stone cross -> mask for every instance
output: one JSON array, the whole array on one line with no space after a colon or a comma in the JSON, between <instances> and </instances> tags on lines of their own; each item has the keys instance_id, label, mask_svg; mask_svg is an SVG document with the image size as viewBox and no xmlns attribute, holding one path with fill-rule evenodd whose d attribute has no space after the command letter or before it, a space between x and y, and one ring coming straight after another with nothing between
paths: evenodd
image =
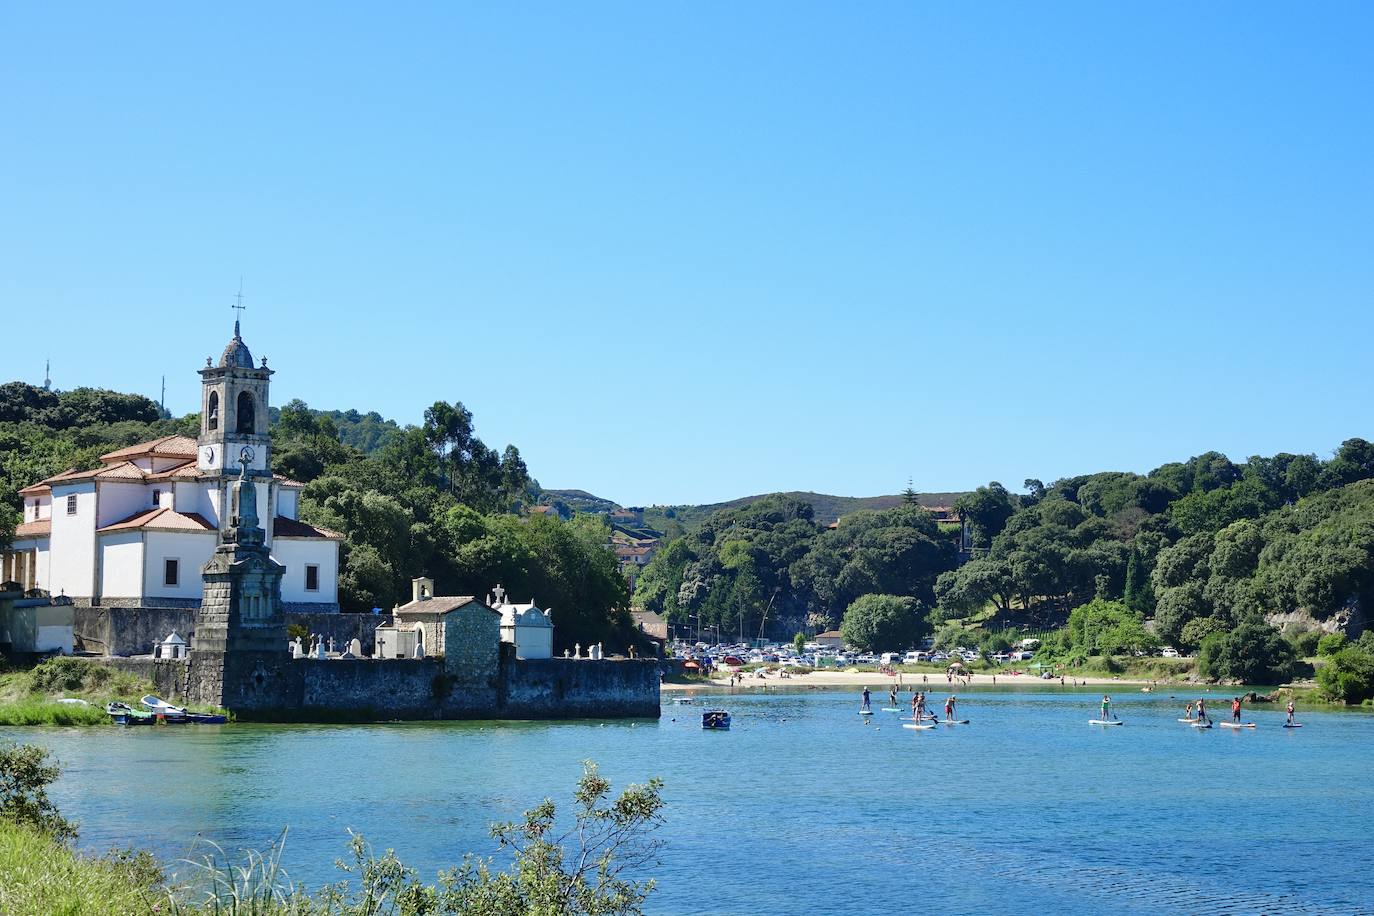
<instances>
[{"instance_id":1,"label":"stone cross","mask_svg":"<svg viewBox=\"0 0 1374 916\"><path fill-rule=\"evenodd\" d=\"M331 636L328 641L328 650L330 654L335 653L335 639Z\"/></svg>"},{"instance_id":2,"label":"stone cross","mask_svg":"<svg viewBox=\"0 0 1374 916\"><path fill-rule=\"evenodd\" d=\"M580 643L576 643L574 650L574 658L581 658L580 652L581 648Z\"/></svg>"},{"instance_id":3,"label":"stone cross","mask_svg":"<svg viewBox=\"0 0 1374 916\"><path fill-rule=\"evenodd\" d=\"M502 586L498 584L493 590L493 595L497 604L504 604L504 601L506 593Z\"/></svg>"}]
</instances>

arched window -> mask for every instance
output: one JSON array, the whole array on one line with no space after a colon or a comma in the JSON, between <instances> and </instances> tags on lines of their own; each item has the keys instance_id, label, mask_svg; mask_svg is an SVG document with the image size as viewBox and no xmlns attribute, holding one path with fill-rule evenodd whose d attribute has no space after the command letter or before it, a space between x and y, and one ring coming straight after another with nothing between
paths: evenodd
<instances>
[{"instance_id":1,"label":"arched window","mask_svg":"<svg viewBox=\"0 0 1374 916\"><path fill-rule=\"evenodd\" d=\"M214 431L218 429L219 423L219 397L217 392L212 391L209 396L207 414L207 431Z\"/></svg>"},{"instance_id":2,"label":"arched window","mask_svg":"<svg viewBox=\"0 0 1374 916\"><path fill-rule=\"evenodd\" d=\"M251 394L245 391L238 394L236 413L237 419L236 432L240 434L255 434L255 413L254 402Z\"/></svg>"}]
</instances>

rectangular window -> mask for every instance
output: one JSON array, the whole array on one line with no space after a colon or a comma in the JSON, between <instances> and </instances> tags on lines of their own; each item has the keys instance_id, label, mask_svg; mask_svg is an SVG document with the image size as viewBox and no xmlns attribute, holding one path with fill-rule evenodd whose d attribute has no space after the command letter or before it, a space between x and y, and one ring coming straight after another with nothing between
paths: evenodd
<instances>
[{"instance_id":1,"label":"rectangular window","mask_svg":"<svg viewBox=\"0 0 1374 916\"><path fill-rule=\"evenodd\" d=\"M77 494L71 494L67 496L66 511L69 516L77 514Z\"/></svg>"},{"instance_id":2,"label":"rectangular window","mask_svg":"<svg viewBox=\"0 0 1374 916\"><path fill-rule=\"evenodd\" d=\"M164 586L177 586L179 583L179 560L170 558L164 560Z\"/></svg>"},{"instance_id":3,"label":"rectangular window","mask_svg":"<svg viewBox=\"0 0 1374 916\"><path fill-rule=\"evenodd\" d=\"M319 590L319 569L318 565L305 565L305 590L313 592Z\"/></svg>"},{"instance_id":4,"label":"rectangular window","mask_svg":"<svg viewBox=\"0 0 1374 916\"><path fill-rule=\"evenodd\" d=\"M154 508L160 507L162 490L158 489L154 489L152 492L152 503Z\"/></svg>"}]
</instances>

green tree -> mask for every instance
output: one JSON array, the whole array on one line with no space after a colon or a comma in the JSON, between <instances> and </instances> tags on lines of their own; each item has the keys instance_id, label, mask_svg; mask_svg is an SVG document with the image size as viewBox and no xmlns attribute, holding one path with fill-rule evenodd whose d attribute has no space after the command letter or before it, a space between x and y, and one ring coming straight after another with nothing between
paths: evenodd
<instances>
[{"instance_id":1,"label":"green tree","mask_svg":"<svg viewBox=\"0 0 1374 916\"><path fill-rule=\"evenodd\" d=\"M1374 653L1358 645L1353 645L1339 650L1327 658L1326 663L1317 670L1317 677L1322 693L1329 699L1350 704L1366 702L1374 698Z\"/></svg>"},{"instance_id":2,"label":"green tree","mask_svg":"<svg viewBox=\"0 0 1374 916\"><path fill-rule=\"evenodd\" d=\"M793 641L794 650L797 655L801 655L805 651L806 641L806 634L800 631L795 634Z\"/></svg>"},{"instance_id":3,"label":"green tree","mask_svg":"<svg viewBox=\"0 0 1374 916\"><path fill-rule=\"evenodd\" d=\"M994 481L956 499L953 509L972 526L974 546L988 546L1001 531L1015 511L1016 503L1002 484Z\"/></svg>"},{"instance_id":4,"label":"green tree","mask_svg":"<svg viewBox=\"0 0 1374 916\"><path fill-rule=\"evenodd\" d=\"M920 605L914 599L893 595L870 594L859 597L846 609L840 630L846 644L865 652L900 650L915 644L923 634L924 620Z\"/></svg>"},{"instance_id":5,"label":"green tree","mask_svg":"<svg viewBox=\"0 0 1374 916\"><path fill-rule=\"evenodd\" d=\"M1346 648L1349 639L1343 632L1334 632L1325 634L1319 638L1316 649L1317 655L1321 657L1332 656Z\"/></svg>"},{"instance_id":6,"label":"green tree","mask_svg":"<svg viewBox=\"0 0 1374 916\"><path fill-rule=\"evenodd\" d=\"M1203 641L1199 655L1199 673L1208 678L1219 680L1229 680L1246 684L1270 684L1282 682L1289 677L1295 657L1293 647L1280 633L1257 616L1251 616L1227 632L1209 637Z\"/></svg>"},{"instance_id":7,"label":"green tree","mask_svg":"<svg viewBox=\"0 0 1374 916\"><path fill-rule=\"evenodd\" d=\"M48 752L39 746L0 743L0 820L35 828L63 842L72 841L76 836L76 826L63 818L48 797L45 789L60 776L60 768L50 760Z\"/></svg>"}]
</instances>

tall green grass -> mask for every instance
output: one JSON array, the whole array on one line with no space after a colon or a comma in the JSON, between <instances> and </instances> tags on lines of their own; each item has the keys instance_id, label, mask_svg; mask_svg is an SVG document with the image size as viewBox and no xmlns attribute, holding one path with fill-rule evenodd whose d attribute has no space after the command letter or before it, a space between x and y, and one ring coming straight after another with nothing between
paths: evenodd
<instances>
[{"instance_id":1,"label":"tall green grass","mask_svg":"<svg viewBox=\"0 0 1374 916\"><path fill-rule=\"evenodd\" d=\"M159 889L139 885L127 864L118 859L93 859L74 853L70 848L35 830L0 820L0 912L8 916L106 916L110 914L149 914L166 911L165 894Z\"/></svg>"},{"instance_id":2,"label":"tall green grass","mask_svg":"<svg viewBox=\"0 0 1374 916\"><path fill-rule=\"evenodd\" d=\"M23 699L12 703L0 705L0 725L15 726L82 726L106 724L111 721L102 706L59 703L49 699L39 697Z\"/></svg>"}]
</instances>

